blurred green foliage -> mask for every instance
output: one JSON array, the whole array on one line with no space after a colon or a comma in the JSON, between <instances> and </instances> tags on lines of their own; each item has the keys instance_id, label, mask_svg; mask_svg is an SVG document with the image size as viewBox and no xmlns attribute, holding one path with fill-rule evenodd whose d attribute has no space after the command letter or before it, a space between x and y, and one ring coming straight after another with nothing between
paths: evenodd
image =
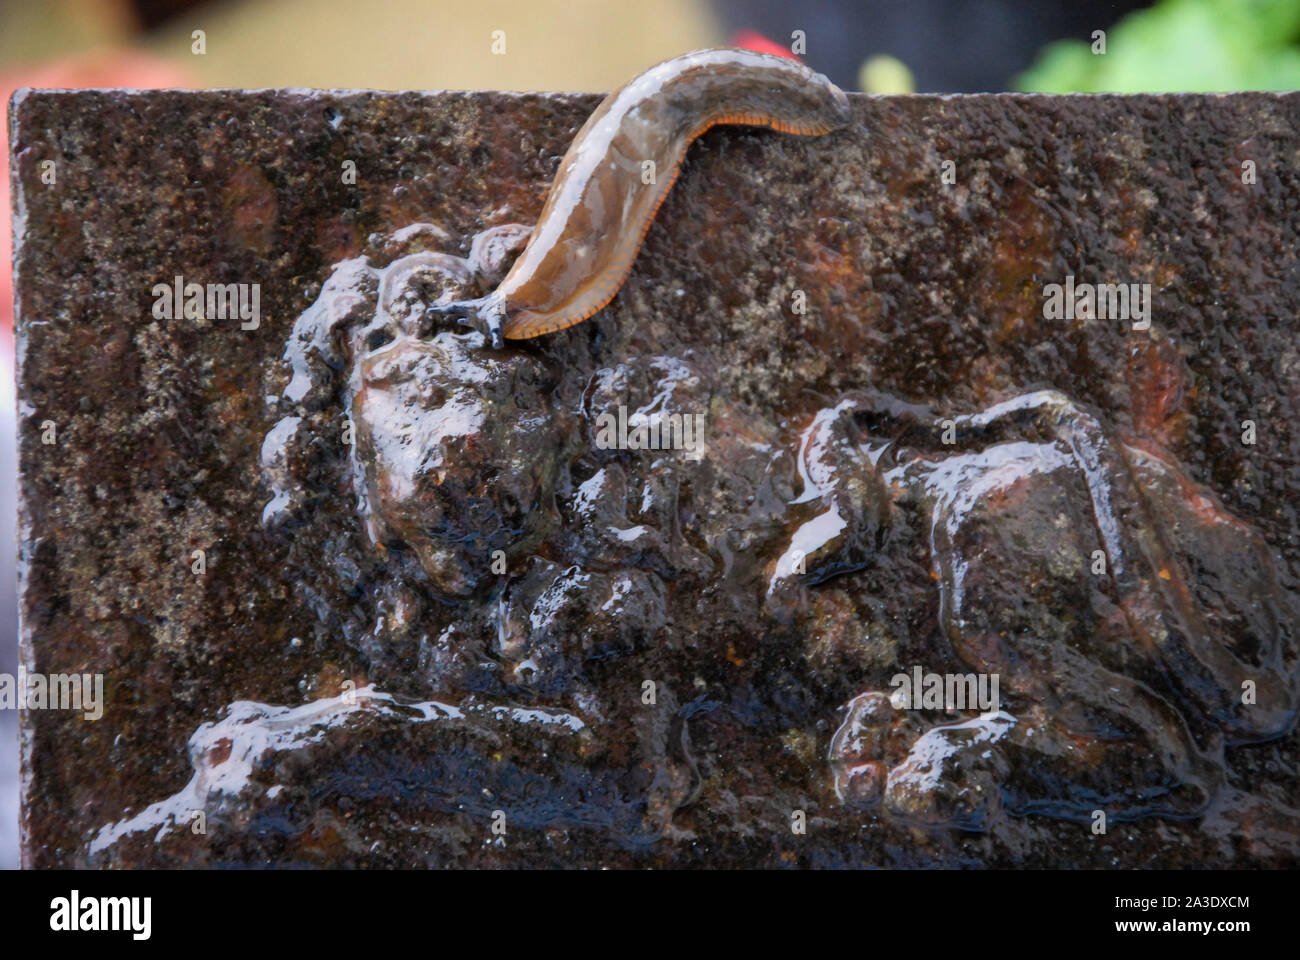
<instances>
[{"instance_id":1,"label":"blurred green foliage","mask_svg":"<svg viewBox=\"0 0 1300 960\"><path fill-rule=\"evenodd\" d=\"M1107 32L1105 55L1092 53L1092 42L1064 41L1045 46L1032 66L1016 79L1019 90L1052 93L1085 92L1195 92L1300 89L1300 0L1163 0L1152 7L1129 15Z\"/></svg>"}]
</instances>

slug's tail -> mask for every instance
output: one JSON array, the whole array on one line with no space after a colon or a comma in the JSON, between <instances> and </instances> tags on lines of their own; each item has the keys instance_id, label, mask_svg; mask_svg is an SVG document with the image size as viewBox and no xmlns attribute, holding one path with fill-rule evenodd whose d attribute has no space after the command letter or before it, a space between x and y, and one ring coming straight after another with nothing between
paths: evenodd
<instances>
[{"instance_id":1,"label":"slug's tail","mask_svg":"<svg viewBox=\"0 0 1300 960\"><path fill-rule=\"evenodd\" d=\"M429 305L425 307L425 315L456 317L459 324L476 329L488 336L493 347L499 350L503 345L502 327L505 315L502 299L494 293L481 298Z\"/></svg>"}]
</instances>

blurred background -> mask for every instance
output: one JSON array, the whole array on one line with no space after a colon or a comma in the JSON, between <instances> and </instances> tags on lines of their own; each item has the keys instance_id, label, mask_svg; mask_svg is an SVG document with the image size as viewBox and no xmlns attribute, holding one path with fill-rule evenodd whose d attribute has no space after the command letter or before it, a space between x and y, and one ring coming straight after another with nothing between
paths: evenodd
<instances>
[{"instance_id":1,"label":"blurred background","mask_svg":"<svg viewBox=\"0 0 1300 960\"><path fill-rule=\"evenodd\" d=\"M1119 92L1274 90L1300 88L1300 0L1060 0L624 0L371 0L365 3L324 0L0 0L0 96L6 102L17 87L291 87L609 91L659 60L699 47L729 44L797 56L845 89L877 93L1002 91ZM0 598L0 674L16 672L14 372L7 138L1 133L6 159L0 173L0 389L0 545ZM17 865L17 714L0 710L0 869ZM504 54L493 54L494 31L504 31Z\"/></svg>"}]
</instances>

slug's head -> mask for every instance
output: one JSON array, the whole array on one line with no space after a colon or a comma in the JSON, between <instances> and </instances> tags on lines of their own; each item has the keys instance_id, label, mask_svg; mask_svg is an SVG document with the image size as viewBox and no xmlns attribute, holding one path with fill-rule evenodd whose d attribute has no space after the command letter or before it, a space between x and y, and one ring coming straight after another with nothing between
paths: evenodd
<instances>
[{"instance_id":1,"label":"slug's head","mask_svg":"<svg viewBox=\"0 0 1300 960\"><path fill-rule=\"evenodd\" d=\"M454 317L460 325L475 329L488 337L494 349L500 349L503 345L503 325L506 318L504 300L497 292L478 299L453 301L445 304L433 304L425 308L426 316Z\"/></svg>"}]
</instances>

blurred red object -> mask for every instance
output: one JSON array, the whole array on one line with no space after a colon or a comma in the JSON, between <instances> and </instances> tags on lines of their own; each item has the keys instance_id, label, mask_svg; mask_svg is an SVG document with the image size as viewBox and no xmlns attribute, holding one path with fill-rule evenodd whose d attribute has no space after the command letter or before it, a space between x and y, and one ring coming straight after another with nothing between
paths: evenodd
<instances>
[{"instance_id":1,"label":"blurred red object","mask_svg":"<svg viewBox=\"0 0 1300 960\"><path fill-rule=\"evenodd\" d=\"M108 51L73 59L19 68L0 74L0 97L7 106L14 90L23 87L69 89L107 87L125 87L142 89L193 86L193 79L188 72L171 62L129 51ZM8 123L0 127L0 153L4 158L0 165L0 197L4 198L0 210L0 350L13 357L13 297L11 215L11 201L9 194Z\"/></svg>"},{"instance_id":2,"label":"blurred red object","mask_svg":"<svg viewBox=\"0 0 1300 960\"><path fill-rule=\"evenodd\" d=\"M769 39L765 36L755 31L747 29L735 31L731 39L732 46L775 55L797 60L801 59L793 54L789 48Z\"/></svg>"}]
</instances>

